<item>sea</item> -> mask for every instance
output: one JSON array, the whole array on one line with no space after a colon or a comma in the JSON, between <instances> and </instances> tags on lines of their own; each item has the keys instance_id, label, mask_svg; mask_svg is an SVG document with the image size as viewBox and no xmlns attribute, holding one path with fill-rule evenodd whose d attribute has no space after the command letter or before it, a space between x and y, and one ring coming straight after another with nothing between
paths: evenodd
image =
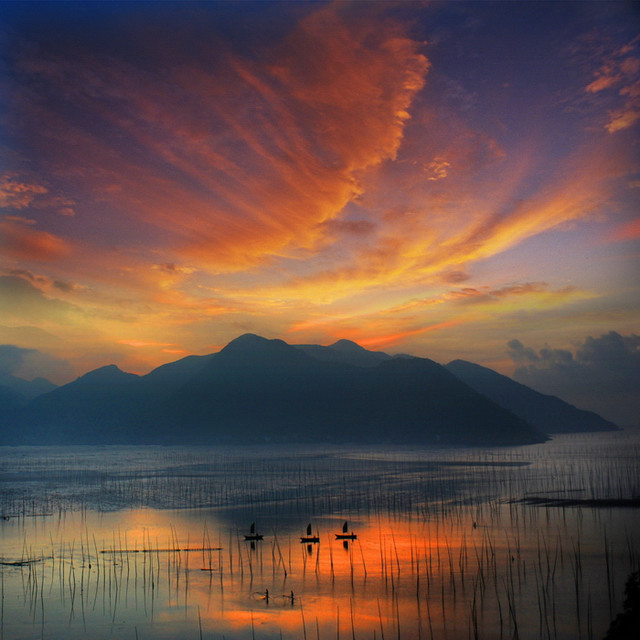
<instances>
[{"instance_id":1,"label":"sea","mask_svg":"<svg viewBox=\"0 0 640 640\"><path fill-rule=\"evenodd\" d=\"M397 640L540 639L567 640L604 638L611 621L623 610L626 580L640 568L640 429L611 432L558 435L546 443L528 446L471 448L341 445L210 447L104 446L0 448L0 640L37 639L194 639Z\"/></svg>"}]
</instances>

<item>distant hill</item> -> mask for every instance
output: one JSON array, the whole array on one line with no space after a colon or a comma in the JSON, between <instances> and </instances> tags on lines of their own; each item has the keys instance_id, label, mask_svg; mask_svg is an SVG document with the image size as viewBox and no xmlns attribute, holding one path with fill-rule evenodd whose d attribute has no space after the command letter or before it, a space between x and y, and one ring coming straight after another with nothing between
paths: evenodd
<instances>
[{"instance_id":1,"label":"distant hill","mask_svg":"<svg viewBox=\"0 0 640 640\"><path fill-rule=\"evenodd\" d=\"M50 392L37 397L27 405L21 413L19 423L23 427L22 438L16 438L17 442L24 441L35 444L77 443L106 444L114 442L136 442L135 431L131 430L143 409L136 389L137 375L123 372L115 365L108 365L87 373L71 383L61 386Z\"/></svg>"},{"instance_id":2,"label":"distant hill","mask_svg":"<svg viewBox=\"0 0 640 640\"><path fill-rule=\"evenodd\" d=\"M0 445L4 441L3 434L7 432L18 417L23 409L31 400L56 388L57 386L44 378L37 378L31 381L28 381L9 374L0 375Z\"/></svg>"},{"instance_id":3,"label":"distant hill","mask_svg":"<svg viewBox=\"0 0 640 640\"><path fill-rule=\"evenodd\" d=\"M557 397L540 393L490 369L464 360L455 360L446 365L446 368L469 386L499 405L509 410L542 432L551 433L561 433L617 430L617 426L593 412L579 409Z\"/></svg>"},{"instance_id":4,"label":"distant hill","mask_svg":"<svg viewBox=\"0 0 640 640\"><path fill-rule=\"evenodd\" d=\"M233 341L218 353L205 356L192 356L158 368L144 377L125 373L113 365L93 371L69 384L34 399L21 411L7 440L32 443L112 443L183 444L208 443L301 442L495 444L525 444L543 441L546 437L517 416L478 393L439 364L424 358L395 358L367 350L345 340L328 347L295 346L246 333Z\"/></svg>"},{"instance_id":5,"label":"distant hill","mask_svg":"<svg viewBox=\"0 0 640 640\"><path fill-rule=\"evenodd\" d=\"M21 411L27 403L26 399L19 393L13 389L7 386L0 386L0 444L4 444L8 437L2 437L2 433L7 434L19 416Z\"/></svg>"},{"instance_id":6,"label":"distant hill","mask_svg":"<svg viewBox=\"0 0 640 640\"><path fill-rule=\"evenodd\" d=\"M10 374L0 375L0 388L4 388L8 389L22 397L26 402L38 396L56 389L56 385L44 378L40 377L34 379L30 381L19 378Z\"/></svg>"}]
</instances>

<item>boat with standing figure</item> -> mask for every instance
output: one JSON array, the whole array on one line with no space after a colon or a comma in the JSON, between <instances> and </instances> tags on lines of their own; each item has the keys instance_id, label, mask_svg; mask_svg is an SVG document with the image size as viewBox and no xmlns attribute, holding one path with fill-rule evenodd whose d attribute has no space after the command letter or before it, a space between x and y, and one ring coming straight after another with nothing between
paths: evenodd
<instances>
[{"instance_id":1,"label":"boat with standing figure","mask_svg":"<svg viewBox=\"0 0 640 640\"><path fill-rule=\"evenodd\" d=\"M250 534L244 536L245 540L248 541L256 541L263 540L263 534L256 533L255 528L255 522L251 524L250 529Z\"/></svg>"},{"instance_id":2,"label":"boat with standing figure","mask_svg":"<svg viewBox=\"0 0 640 640\"><path fill-rule=\"evenodd\" d=\"M357 539L357 534L353 533L354 532L349 532L348 525L348 521L345 521L343 525L342 532L341 534L335 533L336 539L345 540L353 540Z\"/></svg>"},{"instance_id":3,"label":"boat with standing figure","mask_svg":"<svg viewBox=\"0 0 640 640\"><path fill-rule=\"evenodd\" d=\"M306 532L306 536L300 536L300 543L319 543L320 539L318 535L313 535L312 530L311 523L309 523Z\"/></svg>"}]
</instances>

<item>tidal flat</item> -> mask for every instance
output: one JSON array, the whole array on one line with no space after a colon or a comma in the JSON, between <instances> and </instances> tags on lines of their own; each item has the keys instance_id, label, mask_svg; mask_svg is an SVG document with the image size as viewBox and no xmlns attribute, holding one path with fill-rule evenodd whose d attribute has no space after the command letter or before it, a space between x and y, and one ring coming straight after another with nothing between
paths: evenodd
<instances>
[{"instance_id":1,"label":"tidal flat","mask_svg":"<svg viewBox=\"0 0 640 640\"><path fill-rule=\"evenodd\" d=\"M0 640L55 638L197 639L441 639L496 638L601 639L622 605L627 575L640 567L640 431L559 435L544 444L504 448L420 448L404 446L188 447L0 447ZM346 521L352 539L336 539ZM252 523L262 539L246 540ZM309 523L316 542L303 543Z\"/></svg>"}]
</instances>

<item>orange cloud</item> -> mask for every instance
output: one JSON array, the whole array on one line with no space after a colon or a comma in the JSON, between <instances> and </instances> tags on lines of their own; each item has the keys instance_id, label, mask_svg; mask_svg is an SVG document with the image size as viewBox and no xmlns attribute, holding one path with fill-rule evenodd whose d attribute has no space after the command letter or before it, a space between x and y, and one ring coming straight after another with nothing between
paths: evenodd
<instances>
[{"instance_id":1,"label":"orange cloud","mask_svg":"<svg viewBox=\"0 0 640 640\"><path fill-rule=\"evenodd\" d=\"M143 347L155 347L160 346L165 347L174 345L170 343L163 343L146 341L131 339L122 339L117 341L119 342L117 343L138 348ZM163 351L167 351L164 348Z\"/></svg>"},{"instance_id":2,"label":"orange cloud","mask_svg":"<svg viewBox=\"0 0 640 640\"><path fill-rule=\"evenodd\" d=\"M81 305L107 354L123 335L126 358L153 358L176 343L197 350L248 330L276 337L291 327L301 336L361 338L375 344L398 344L456 319L511 313L515 307L550 309L586 295L583 285L570 291L539 270L530 255L508 274L494 272L492 259L541 234L579 229L579 222L614 215L629 220L617 190L635 167L631 150L618 154L625 135L606 135L637 126L640 60L635 41L597 61L597 71L579 86L580 101L599 105L600 126L583 137L573 113L562 112L568 133L553 141L560 109L546 112L548 95L527 95L533 103L507 102L519 83L502 83L495 111L487 81L473 111L441 96L449 80L459 93L472 90L444 76L446 65L431 79L422 44L384 3L369 4L366 11L344 3L308 4L277 24L278 36L260 34L247 46L246 40L212 32L205 37L189 20L169 28L161 20L143 32L123 18L123 46L109 52L80 38L72 56L62 43L43 56L30 54L36 47L16 47L16 72L10 84L8 127L38 153L45 180L12 171L0 178L0 203L17 215L0 218L4 257L28 279L49 294ZM46 281L28 278L36 269L30 260L49 261ZM635 222L619 228L614 239L637 237ZM531 109L549 116L549 126L532 127ZM514 105L523 108L522 118L509 119Z\"/></svg>"},{"instance_id":3,"label":"orange cloud","mask_svg":"<svg viewBox=\"0 0 640 640\"><path fill-rule=\"evenodd\" d=\"M0 245L7 256L24 260L46 261L59 259L66 256L72 251L68 243L56 235L46 232L33 229L30 222L26 225L15 219L1 218L0 223Z\"/></svg>"},{"instance_id":4,"label":"orange cloud","mask_svg":"<svg viewBox=\"0 0 640 640\"><path fill-rule=\"evenodd\" d=\"M634 106L627 104L624 108L610 112L610 121L605 126L608 132L611 133L629 128L635 124L640 118L640 101L635 101L638 102L638 109Z\"/></svg>"},{"instance_id":5,"label":"orange cloud","mask_svg":"<svg viewBox=\"0 0 640 640\"><path fill-rule=\"evenodd\" d=\"M433 181L442 179L446 178L451 167L451 163L441 158L436 158L427 165L426 170L428 176L428 180Z\"/></svg>"},{"instance_id":6,"label":"orange cloud","mask_svg":"<svg viewBox=\"0 0 640 640\"><path fill-rule=\"evenodd\" d=\"M640 238L640 218L638 218L618 227L613 233L610 240L617 241L628 241Z\"/></svg>"},{"instance_id":7,"label":"orange cloud","mask_svg":"<svg viewBox=\"0 0 640 640\"><path fill-rule=\"evenodd\" d=\"M10 174L3 174L0 178L0 207L18 209L22 209L28 207L36 197L47 193L47 188L41 185L19 182L15 177Z\"/></svg>"},{"instance_id":8,"label":"orange cloud","mask_svg":"<svg viewBox=\"0 0 640 640\"><path fill-rule=\"evenodd\" d=\"M608 112L608 121L605 125L605 129L611 134L632 127L640 118L640 55L638 49L638 37L617 51L608 55L602 64L595 73L596 77L584 90L588 93L598 93L618 86L618 95L623 97L620 106Z\"/></svg>"},{"instance_id":9,"label":"orange cloud","mask_svg":"<svg viewBox=\"0 0 640 640\"><path fill-rule=\"evenodd\" d=\"M456 326L464 322L462 319L455 319L420 328L392 334L377 336L356 340L362 347L389 347L402 342L409 337L420 334L439 330ZM340 336L344 338L346 336Z\"/></svg>"},{"instance_id":10,"label":"orange cloud","mask_svg":"<svg viewBox=\"0 0 640 640\"><path fill-rule=\"evenodd\" d=\"M111 222L142 236L144 226L157 228L167 250L195 265L231 272L320 243L323 223L335 217L360 191L358 173L396 156L414 96L422 88L428 64L417 43L407 38L392 20L348 12L336 4L317 9L304 18L276 48L256 58L243 57L216 41L194 65L167 64L164 83L128 63L110 58L28 60L22 66L39 80L65 92L81 108L105 124L104 133L89 135L67 114L37 111L38 105L29 105L34 119L46 124L50 155L65 156L64 163L83 168L69 180L81 180L118 212Z\"/></svg>"},{"instance_id":11,"label":"orange cloud","mask_svg":"<svg viewBox=\"0 0 640 640\"><path fill-rule=\"evenodd\" d=\"M602 75L588 85L585 90L590 93L596 93L611 87L615 85L620 81L620 76Z\"/></svg>"},{"instance_id":12,"label":"orange cloud","mask_svg":"<svg viewBox=\"0 0 640 640\"><path fill-rule=\"evenodd\" d=\"M552 288L544 282L509 283L498 287L480 286L434 292L432 296L419 298L415 297L394 305L387 299L386 307L366 297L360 305L354 305L352 313L321 315L316 308L309 319L290 326L288 333L298 334L297 342L316 342L327 344L341 338L350 339L363 346L386 349L392 346L407 345L416 337L434 332L443 332L444 338L438 335L438 350L442 348L442 339L451 340L452 334L449 330L461 325L473 326L470 333L489 320L495 324L498 318L504 319L516 312L531 311L536 313L563 306L592 297L592 293L573 287Z\"/></svg>"},{"instance_id":13,"label":"orange cloud","mask_svg":"<svg viewBox=\"0 0 640 640\"><path fill-rule=\"evenodd\" d=\"M578 221L599 217L603 204L611 199L613 182L628 172L628 159L613 147L602 146L567 160L563 172L526 199L516 200L521 185L522 171L518 168L502 175L502 185L496 186L486 180L475 196L467 194L468 185L458 183L435 203L425 194L424 213L410 209L403 214L389 219L375 237L362 246L349 264L309 276L312 286L337 298L367 287L392 286L408 287L424 283L434 283L437 275L468 270L474 262L492 257L520 244L527 239L548 231L565 229ZM297 287L308 287L305 277L291 283ZM457 213L444 220L439 211Z\"/></svg>"}]
</instances>

